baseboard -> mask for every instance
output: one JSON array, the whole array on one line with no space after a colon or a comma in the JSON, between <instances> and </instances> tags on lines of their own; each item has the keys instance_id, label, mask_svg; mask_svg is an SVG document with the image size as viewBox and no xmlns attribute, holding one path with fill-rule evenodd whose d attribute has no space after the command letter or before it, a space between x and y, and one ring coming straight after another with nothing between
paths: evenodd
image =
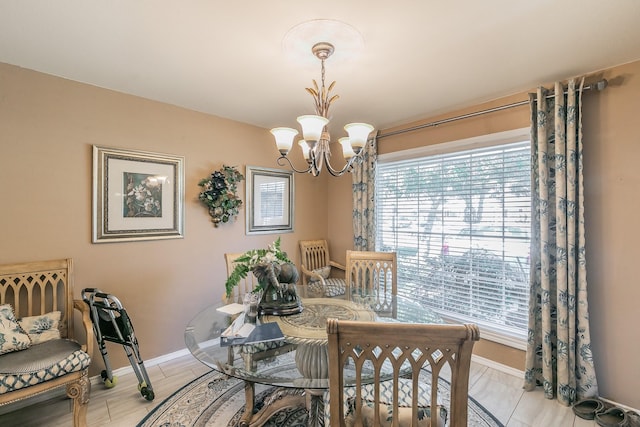
<instances>
[{"instance_id":1,"label":"baseboard","mask_svg":"<svg viewBox=\"0 0 640 427\"><path fill-rule=\"evenodd\" d=\"M159 356L155 358L144 361L145 368L147 368L161 364L172 360L179 357L185 356L190 354L189 350L185 348L180 350L167 354ZM133 373L133 369L131 365L128 365L123 367L113 370L113 375L117 376L121 376L126 374ZM100 375L97 375L90 378L92 385L100 384L103 382Z\"/></svg>"},{"instance_id":2,"label":"baseboard","mask_svg":"<svg viewBox=\"0 0 640 427\"><path fill-rule=\"evenodd\" d=\"M616 402L605 398L600 397L600 400L604 401L610 405L618 407L623 409L626 411L633 411L639 413L640 413L640 409L630 407Z\"/></svg>"}]
</instances>

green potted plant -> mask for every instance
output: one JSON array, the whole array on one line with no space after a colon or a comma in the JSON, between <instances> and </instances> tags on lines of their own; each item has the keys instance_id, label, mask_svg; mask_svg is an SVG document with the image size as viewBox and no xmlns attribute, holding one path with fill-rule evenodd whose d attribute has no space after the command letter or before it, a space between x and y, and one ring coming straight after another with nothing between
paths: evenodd
<instances>
[{"instance_id":1,"label":"green potted plant","mask_svg":"<svg viewBox=\"0 0 640 427\"><path fill-rule=\"evenodd\" d=\"M235 260L235 267L229 276L225 284L227 298L231 296L234 287L251 272L255 275L258 281L258 286L252 291L261 294L260 308L261 314L292 314L302 312L302 305L297 293L295 286L299 278L297 269L280 246L280 237L265 249L253 249L246 252Z\"/></svg>"}]
</instances>

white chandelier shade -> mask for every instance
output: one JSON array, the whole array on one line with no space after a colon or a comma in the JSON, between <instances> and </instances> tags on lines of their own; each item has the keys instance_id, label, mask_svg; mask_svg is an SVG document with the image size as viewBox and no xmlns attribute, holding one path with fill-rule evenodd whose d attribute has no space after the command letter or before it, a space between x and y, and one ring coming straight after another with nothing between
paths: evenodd
<instances>
[{"instance_id":1,"label":"white chandelier shade","mask_svg":"<svg viewBox=\"0 0 640 427\"><path fill-rule=\"evenodd\" d=\"M293 128L279 127L270 130L270 132L274 135L276 142L277 149L280 151L281 155L286 156L291 149L293 144L293 140L299 132Z\"/></svg>"},{"instance_id":2,"label":"white chandelier shade","mask_svg":"<svg viewBox=\"0 0 640 427\"><path fill-rule=\"evenodd\" d=\"M359 154L362 149L366 144L368 140L368 136L374 128L370 125L365 123L352 123L344 126L344 128L347 132L349 136L349 142L354 153Z\"/></svg>"},{"instance_id":3,"label":"white chandelier shade","mask_svg":"<svg viewBox=\"0 0 640 427\"><path fill-rule=\"evenodd\" d=\"M327 118L321 116L315 115L305 115L297 117L298 122L302 128L303 138L307 141L313 141L315 142L319 140L325 127L329 121Z\"/></svg>"},{"instance_id":4,"label":"white chandelier shade","mask_svg":"<svg viewBox=\"0 0 640 427\"><path fill-rule=\"evenodd\" d=\"M308 161L310 160L310 155L311 151L308 142L304 140L300 140L298 143L302 150L304 159Z\"/></svg>"},{"instance_id":5,"label":"white chandelier shade","mask_svg":"<svg viewBox=\"0 0 640 427\"><path fill-rule=\"evenodd\" d=\"M356 155L352 147L352 145L349 139L349 137L343 137L339 139L339 143L341 144L343 153L343 157L348 161L349 160Z\"/></svg>"}]
</instances>

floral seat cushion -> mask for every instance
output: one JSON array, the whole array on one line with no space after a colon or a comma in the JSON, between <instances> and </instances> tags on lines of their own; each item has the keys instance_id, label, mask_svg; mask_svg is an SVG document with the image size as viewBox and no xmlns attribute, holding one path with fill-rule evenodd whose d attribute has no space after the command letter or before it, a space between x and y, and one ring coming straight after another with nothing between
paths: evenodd
<instances>
[{"instance_id":1,"label":"floral seat cushion","mask_svg":"<svg viewBox=\"0 0 640 427\"><path fill-rule=\"evenodd\" d=\"M326 266L312 270L312 273L319 275L322 279L328 279L331 272L331 266ZM308 278L309 282L315 282L320 281L320 278L316 276L312 276Z\"/></svg>"},{"instance_id":2,"label":"floral seat cushion","mask_svg":"<svg viewBox=\"0 0 640 427\"><path fill-rule=\"evenodd\" d=\"M88 367L90 363L90 356L82 350L80 344L74 341L66 339L56 339L33 345L27 349L2 355L2 362L0 366L0 394L24 388L62 376L72 372L80 371Z\"/></svg>"},{"instance_id":3,"label":"floral seat cushion","mask_svg":"<svg viewBox=\"0 0 640 427\"><path fill-rule=\"evenodd\" d=\"M328 278L324 280L324 286L321 281L317 281L309 282L308 286L310 291L314 295L323 295L326 297L333 297L343 295L345 294L346 284L344 279L338 278Z\"/></svg>"},{"instance_id":4,"label":"floral seat cushion","mask_svg":"<svg viewBox=\"0 0 640 427\"><path fill-rule=\"evenodd\" d=\"M411 409L412 381L400 378L398 382L399 394L399 404L400 426L411 426L412 407ZM390 426L393 400L393 381L385 381L380 384L381 388L380 395L380 405L381 427ZM375 399L375 384L366 384L361 389L361 396L363 401L362 412L364 426L374 426L373 419L375 415L374 403ZM418 412L418 426L430 426L431 410L428 398L431 392L430 385L423 382L419 383ZM353 425L354 418L356 391L354 387L344 387L345 397L345 422L347 426ZM445 425L448 415L447 409L438 404L439 414L438 425L441 427ZM330 419L329 393L327 390L324 394L325 408L325 424L329 423Z\"/></svg>"}]
</instances>

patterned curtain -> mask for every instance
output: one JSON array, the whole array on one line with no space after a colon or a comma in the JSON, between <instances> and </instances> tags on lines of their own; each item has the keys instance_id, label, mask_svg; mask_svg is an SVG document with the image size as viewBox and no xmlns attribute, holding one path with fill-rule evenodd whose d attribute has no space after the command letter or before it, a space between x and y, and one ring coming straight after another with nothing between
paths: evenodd
<instances>
[{"instance_id":1,"label":"patterned curtain","mask_svg":"<svg viewBox=\"0 0 640 427\"><path fill-rule=\"evenodd\" d=\"M576 90L576 80L569 81L567 95L560 83L555 83L554 96L548 97L548 89L539 88L536 94L530 94L532 158L532 209L531 278L528 337L525 371L525 390L533 390L537 385L542 385L546 399L557 398L560 403L567 406L582 398L597 396L598 392L591 347L587 295L584 213L582 124L581 119L583 78Z\"/></svg>"},{"instance_id":2,"label":"patterned curtain","mask_svg":"<svg viewBox=\"0 0 640 427\"><path fill-rule=\"evenodd\" d=\"M354 167L352 175L353 205L353 221L354 243L354 250L367 251L375 251L375 230L376 232L374 199L375 191L375 169L377 158L377 133L372 141L365 145L363 149L363 162Z\"/></svg>"}]
</instances>

